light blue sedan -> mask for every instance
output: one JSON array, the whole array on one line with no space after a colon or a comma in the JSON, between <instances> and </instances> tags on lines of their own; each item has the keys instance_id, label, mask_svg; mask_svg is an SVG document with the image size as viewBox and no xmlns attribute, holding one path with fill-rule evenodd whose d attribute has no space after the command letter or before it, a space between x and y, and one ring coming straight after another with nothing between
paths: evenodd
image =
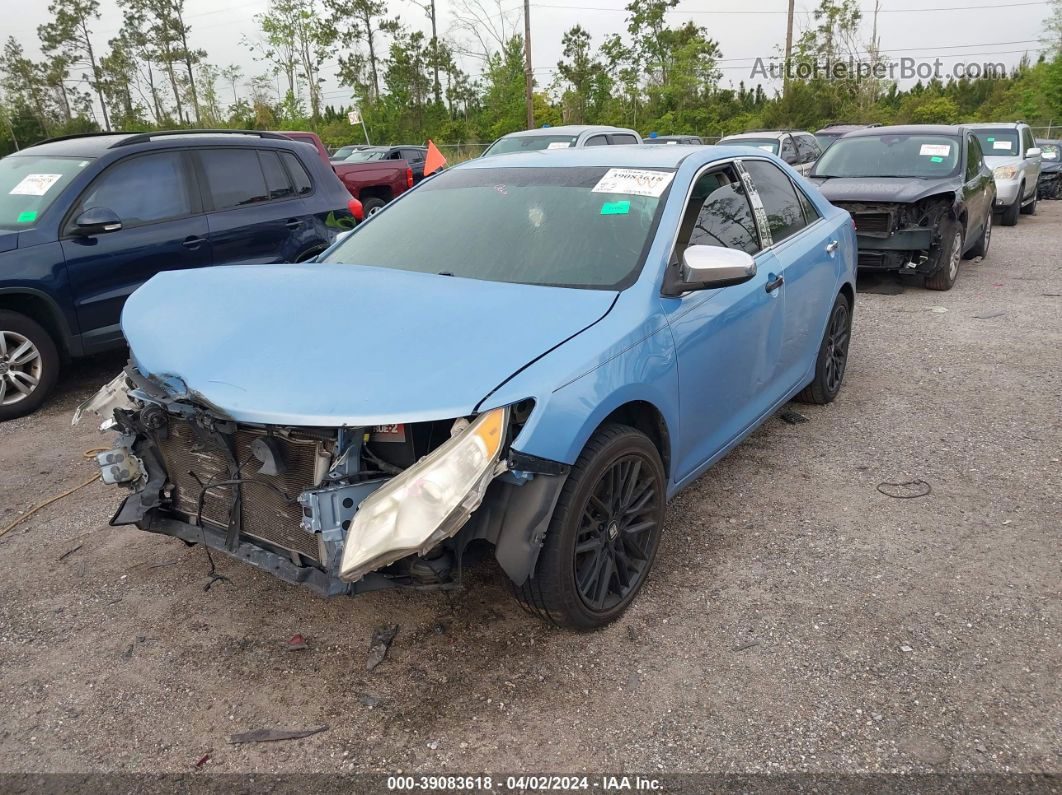
<instances>
[{"instance_id":1,"label":"light blue sedan","mask_svg":"<svg viewBox=\"0 0 1062 795\"><path fill-rule=\"evenodd\" d=\"M122 325L133 355L129 367L77 412L97 414L117 436L113 449L99 456L103 478L131 489L112 521L223 551L275 576L331 596L395 587L456 587L469 545L485 541L527 607L551 622L585 631L621 616L647 578L660 542L666 502L792 398L827 404L842 388L855 294L856 243L851 220L775 156L756 149L676 146L545 151L472 161L433 177L390 205L310 264L171 270L151 279L126 302Z\"/></svg>"}]
</instances>

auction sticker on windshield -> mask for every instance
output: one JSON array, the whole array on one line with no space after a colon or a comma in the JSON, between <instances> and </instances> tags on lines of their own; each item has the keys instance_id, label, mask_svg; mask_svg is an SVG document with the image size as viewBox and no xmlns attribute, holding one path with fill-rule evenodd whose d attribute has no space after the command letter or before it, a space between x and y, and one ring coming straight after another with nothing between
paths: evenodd
<instances>
[{"instance_id":1,"label":"auction sticker on windshield","mask_svg":"<svg viewBox=\"0 0 1062 795\"><path fill-rule=\"evenodd\" d=\"M922 144L919 153L922 156L949 156L951 147L950 145L944 144Z\"/></svg>"},{"instance_id":2,"label":"auction sticker on windshield","mask_svg":"<svg viewBox=\"0 0 1062 795\"><path fill-rule=\"evenodd\" d=\"M635 195L659 198L667 187L674 176L673 172L667 172L633 169L611 168L606 173L591 191L598 193L613 193Z\"/></svg>"},{"instance_id":3,"label":"auction sticker on windshield","mask_svg":"<svg viewBox=\"0 0 1062 795\"><path fill-rule=\"evenodd\" d=\"M61 179L63 175L59 174L28 174L13 188L9 191L9 195L22 195L43 196L55 183Z\"/></svg>"}]
</instances>

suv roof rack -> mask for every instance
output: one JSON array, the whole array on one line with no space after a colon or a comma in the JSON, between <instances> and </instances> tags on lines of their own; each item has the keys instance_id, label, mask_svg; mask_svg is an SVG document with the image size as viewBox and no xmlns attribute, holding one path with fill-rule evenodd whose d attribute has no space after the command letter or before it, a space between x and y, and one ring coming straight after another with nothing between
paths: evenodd
<instances>
[{"instance_id":1,"label":"suv roof rack","mask_svg":"<svg viewBox=\"0 0 1062 795\"><path fill-rule=\"evenodd\" d=\"M186 130L167 130L133 134L113 144L111 148L147 142L155 138L166 137L206 135L241 135L280 140L291 140L285 135L273 132L250 130L218 129L190 129Z\"/></svg>"},{"instance_id":2,"label":"suv roof rack","mask_svg":"<svg viewBox=\"0 0 1062 795\"><path fill-rule=\"evenodd\" d=\"M773 132L782 133L804 132L802 130L798 130L794 128L759 128L755 129L746 130L738 134L761 133Z\"/></svg>"},{"instance_id":3,"label":"suv roof rack","mask_svg":"<svg viewBox=\"0 0 1062 795\"><path fill-rule=\"evenodd\" d=\"M827 129L831 127L842 126L858 126L868 128L880 127L882 124L877 122L871 123L867 123L844 121L832 121L822 127L821 129Z\"/></svg>"},{"instance_id":4,"label":"suv roof rack","mask_svg":"<svg viewBox=\"0 0 1062 795\"><path fill-rule=\"evenodd\" d=\"M123 135L127 133L119 132L85 132L83 133L74 133L47 138L39 142L41 144L84 138Z\"/></svg>"}]
</instances>

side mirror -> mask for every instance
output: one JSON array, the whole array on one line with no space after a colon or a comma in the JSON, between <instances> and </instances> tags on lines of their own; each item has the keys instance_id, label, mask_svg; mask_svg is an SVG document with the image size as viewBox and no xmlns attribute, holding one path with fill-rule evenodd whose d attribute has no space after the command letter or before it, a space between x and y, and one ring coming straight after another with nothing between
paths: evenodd
<instances>
[{"instance_id":1,"label":"side mirror","mask_svg":"<svg viewBox=\"0 0 1062 795\"><path fill-rule=\"evenodd\" d=\"M91 236L118 231L123 228L122 222L112 210L106 208L98 207L87 209L77 216L74 222L76 233L82 236Z\"/></svg>"},{"instance_id":2,"label":"side mirror","mask_svg":"<svg viewBox=\"0 0 1062 795\"><path fill-rule=\"evenodd\" d=\"M683 254L678 276L665 281L664 295L676 296L685 292L723 287L742 283L752 278L756 273L756 264L752 256L745 252L735 249L702 245L691 245L686 248Z\"/></svg>"},{"instance_id":3,"label":"side mirror","mask_svg":"<svg viewBox=\"0 0 1062 795\"><path fill-rule=\"evenodd\" d=\"M1042 154L1042 149L1038 147L1032 147L1027 150L1026 155L1027 158L1031 158L1040 157Z\"/></svg>"},{"instance_id":4,"label":"side mirror","mask_svg":"<svg viewBox=\"0 0 1062 795\"><path fill-rule=\"evenodd\" d=\"M364 219L364 208L359 199L352 197L348 202L348 209L354 218L359 222Z\"/></svg>"}]
</instances>

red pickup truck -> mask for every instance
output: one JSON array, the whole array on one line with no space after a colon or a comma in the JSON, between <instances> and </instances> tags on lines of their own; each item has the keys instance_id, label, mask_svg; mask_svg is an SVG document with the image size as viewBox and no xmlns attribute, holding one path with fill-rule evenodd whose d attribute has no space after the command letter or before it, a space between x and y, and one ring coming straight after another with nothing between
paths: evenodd
<instances>
[{"instance_id":1,"label":"red pickup truck","mask_svg":"<svg viewBox=\"0 0 1062 795\"><path fill-rule=\"evenodd\" d=\"M413 186L413 173L406 160L384 160L361 163L330 162L327 150L317 133L302 131L283 131L282 134L294 140L309 144L315 148L321 158L336 174L351 195L361 201L366 215L372 215L388 202Z\"/></svg>"}]
</instances>

